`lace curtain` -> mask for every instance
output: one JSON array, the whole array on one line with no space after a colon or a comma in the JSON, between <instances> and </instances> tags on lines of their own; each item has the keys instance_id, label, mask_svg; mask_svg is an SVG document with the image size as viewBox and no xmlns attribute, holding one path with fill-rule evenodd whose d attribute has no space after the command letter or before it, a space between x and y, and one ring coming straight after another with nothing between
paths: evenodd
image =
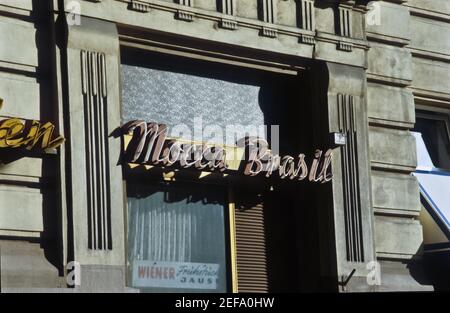
<instances>
[{"instance_id":1,"label":"lace curtain","mask_svg":"<svg viewBox=\"0 0 450 313\"><path fill-rule=\"evenodd\" d=\"M210 186L193 187L187 184L167 185L162 184L150 185L128 183L128 212L129 216L128 243L128 259L131 264L135 260L143 260L165 262L186 262L219 264L219 272L216 291L226 292L226 255L225 222L224 210L225 206L225 194L222 188Z\"/></svg>"}]
</instances>

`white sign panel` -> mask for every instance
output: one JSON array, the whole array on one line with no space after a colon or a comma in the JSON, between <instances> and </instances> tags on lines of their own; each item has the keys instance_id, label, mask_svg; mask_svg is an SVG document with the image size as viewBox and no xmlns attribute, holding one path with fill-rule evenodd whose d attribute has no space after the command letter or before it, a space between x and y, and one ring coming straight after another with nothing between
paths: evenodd
<instances>
[{"instance_id":1,"label":"white sign panel","mask_svg":"<svg viewBox=\"0 0 450 313\"><path fill-rule=\"evenodd\" d=\"M219 273L219 264L198 263L184 262L160 262L144 260L134 260L132 266L132 282L134 287L151 287L174 288L203 289L217 289L217 281Z\"/></svg>"}]
</instances>

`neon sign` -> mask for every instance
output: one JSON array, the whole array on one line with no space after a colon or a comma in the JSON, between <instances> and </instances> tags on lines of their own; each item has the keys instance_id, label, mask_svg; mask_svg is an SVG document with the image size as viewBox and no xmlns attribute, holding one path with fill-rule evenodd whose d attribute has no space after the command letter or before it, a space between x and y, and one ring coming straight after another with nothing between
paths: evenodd
<instances>
[{"instance_id":1,"label":"neon sign","mask_svg":"<svg viewBox=\"0 0 450 313\"><path fill-rule=\"evenodd\" d=\"M264 139L253 137L246 138L238 142L238 147L230 149L222 146L216 146L202 143L198 144L175 139L167 138L167 125L136 120L126 123L120 127L120 132L123 137L122 162L141 165L157 165L166 167L177 166L184 169L195 168L199 170L216 171L222 172L227 171L240 171L247 176L261 176L270 177L275 175L282 179L299 180L306 180L324 183L331 181L332 177L331 163L332 159L332 149L325 151L316 150L309 167L306 161L305 154L300 154L295 158L289 155L281 156L274 154L270 151L268 142ZM243 152L237 166L235 160L228 155L230 152L237 156L234 150L239 149Z\"/></svg>"},{"instance_id":2,"label":"neon sign","mask_svg":"<svg viewBox=\"0 0 450 313\"><path fill-rule=\"evenodd\" d=\"M52 123L48 122L44 123L34 120L26 120L18 118L8 118L0 121L0 148L24 148L28 150L39 149L43 150L54 149L60 146L65 140L62 136L55 136L53 135L55 127ZM0 110L3 103L3 99L0 99Z\"/></svg>"}]
</instances>

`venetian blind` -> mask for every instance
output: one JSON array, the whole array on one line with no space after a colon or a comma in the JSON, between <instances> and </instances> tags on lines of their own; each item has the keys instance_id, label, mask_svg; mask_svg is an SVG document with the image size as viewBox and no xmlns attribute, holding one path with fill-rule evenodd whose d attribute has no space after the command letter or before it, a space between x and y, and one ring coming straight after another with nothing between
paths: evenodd
<instances>
[{"instance_id":1,"label":"venetian blind","mask_svg":"<svg viewBox=\"0 0 450 313\"><path fill-rule=\"evenodd\" d=\"M267 268L267 262L266 239L264 221L264 210L262 204L249 204L238 200L235 215L236 238L237 258L238 292L268 292L269 286Z\"/></svg>"}]
</instances>

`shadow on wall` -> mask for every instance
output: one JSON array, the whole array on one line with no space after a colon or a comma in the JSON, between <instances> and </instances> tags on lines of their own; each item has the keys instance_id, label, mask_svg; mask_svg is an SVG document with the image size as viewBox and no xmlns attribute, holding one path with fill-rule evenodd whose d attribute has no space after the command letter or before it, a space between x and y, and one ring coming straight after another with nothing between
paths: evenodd
<instances>
[{"instance_id":1,"label":"shadow on wall","mask_svg":"<svg viewBox=\"0 0 450 313\"><path fill-rule=\"evenodd\" d=\"M56 63L56 57L52 41L52 23L53 1L49 0L33 0L33 6L32 17L35 21L36 33L36 43L38 54L37 80L39 84L40 104L40 120L51 121L56 126L55 131L59 130L58 124L59 118L55 100L57 87L53 74L53 70ZM42 176L39 183L42 195L43 221L43 231L41 235L40 245L44 252L45 258L57 269L59 276L64 276L63 260L62 255L63 248L62 243L60 207L59 202L60 198L59 185L59 158L55 155L44 155L42 159L41 167L42 171Z\"/></svg>"},{"instance_id":2,"label":"shadow on wall","mask_svg":"<svg viewBox=\"0 0 450 313\"><path fill-rule=\"evenodd\" d=\"M410 262L405 262L406 267L409 271L411 276L412 277L421 285L431 285L431 281L429 276L427 275L426 271L426 267L424 263L423 254L423 245L422 243L415 255Z\"/></svg>"},{"instance_id":3,"label":"shadow on wall","mask_svg":"<svg viewBox=\"0 0 450 313\"><path fill-rule=\"evenodd\" d=\"M2 250L2 263L3 271L1 279L5 287L56 287L65 286L63 275L62 249L59 248L60 240L59 226L60 226L58 198L59 179L58 175L59 165L57 156L19 148L1 150L0 157L1 163L0 168L4 169L9 166L17 168L19 175L27 175L26 170L14 165L7 165L24 157L30 168L40 166L40 169L33 168L35 173L40 172L39 180L25 181L21 180L12 182L11 180L0 182L8 184L23 190L24 195L31 190L36 194L40 193L42 201L30 202L30 206L42 215L42 230L38 238L11 237L11 236L1 238ZM57 124L58 118L54 99L55 87L53 79L54 51L52 51L51 34L52 24L52 0L32 0L32 13L26 20L34 24L36 30L35 41L38 53L38 65L36 72L28 75L35 78L39 88L39 116L35 116L37 120L51 121L52 124ZM22 213L16 218L25 219L33 218L33 214ZM21 206L21 201L18 197L17 206ZM25 106L30 104L21 103Z\"/></svg>"},{"instance_id":4,"label":"shadow on wall","mask_svg":"<svg viewBox=\"0 0 450 313\"><path fill-rule=\"evenodd\" d=\"M408 264L407 267L411 275L419 284L426 285L432 285L435 291L450 291L450 245L445 244L432 250L428 245L422 246L419 250L418 254L420 253L421 257L419 261L414 261Z\"/></svg>"},{"instance_id":5,"label":"shadow on wall","mask_svg":"<svg viewBox=\"0 0 450 313\"><path fill-rule=\"evenodd\" d=\"M431 250L429 245L424 245L422 244L411 261L406 262L406 267L409 271L411 277L415 279L418 284L423 285L433 286L435 291L450 291L450 246L446 245L441 247L443 249L437 249Z\"/></svg>"}]
</instances>

